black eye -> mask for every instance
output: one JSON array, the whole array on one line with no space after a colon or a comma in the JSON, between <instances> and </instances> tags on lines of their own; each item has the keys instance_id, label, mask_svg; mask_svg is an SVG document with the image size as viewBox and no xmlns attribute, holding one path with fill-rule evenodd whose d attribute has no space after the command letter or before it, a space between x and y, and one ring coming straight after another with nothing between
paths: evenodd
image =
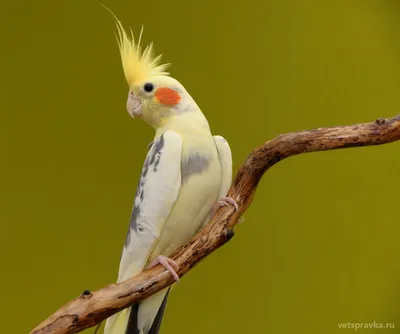
<instances>
[{"instance_id":1,"label":"black eye","mask_svg":"<svg viewBox=\"0 0 400 334\"><path fill-rule=\"evenodd\" d=\"M145 83L143 87L146 92L150 92L153 91L154 87L155 86L151 83Z\"/></svg>"}]
</instances>

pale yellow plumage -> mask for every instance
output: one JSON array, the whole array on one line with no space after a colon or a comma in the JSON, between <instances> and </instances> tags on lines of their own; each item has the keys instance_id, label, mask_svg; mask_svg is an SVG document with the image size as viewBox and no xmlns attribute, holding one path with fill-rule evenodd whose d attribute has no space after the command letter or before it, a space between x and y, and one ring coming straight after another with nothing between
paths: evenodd
<instances>
[{"instance_id":1,"label":"pale yellow plumage","mask_svg":"<svg viewBox=\"0 0 400 334\"><path fill-rule=\"evenodd\" d=\"M202 224L204 220L209 213L211 207L218 199L221 183L221 167L219 162L218 155L212 135L209 128L198 126L202 119L198 113L192 113L188 112L167 123L167 125L157 130L156 137L167 130L176 132L182 137L182 161L186 160L195 152L196 152L208 158L210 162L209 168L200 174L193 174L188 182L185 183L181 186L178 198L163 230L163 237L156 245L150 257L151 262L158 254L169 255L181 245L189 241ZM202 192L197 191L204 188Z\"/></svg>"},{"instance_id":2,"label":"pale yellow plumage","mask_svg":"<svg viewBox=\"0 0 400 334\"><path fill-rule=\"evenodd\" d=\"M129 113L133 116L142 118L156 129L154 144L150 150L143 169L135 201L130 228L120 264L119 281L127 279L139 273L160 255L170 256L179 246L188 242L209 217L212 206L226 190L222 189L230 185L231 172L230 151L225 154L224 166L221 166L220 155L206 119L193 99L181 84L169 76L165 70L167 65L159 63L161 56L153 57L151 44L142 51L140 43L129 37L117 19L118 35L118 43L125 76L130 88L127 106ZM167 290L164 290L139 303L136 327L140 333L148 334ZM130 310L124 310L107 321L105 334L125 334ZM157 95L158 90L163 90L163 95ZM168 99L168 94L172 94L173 99Z\"/></svg>"},{"instance_id":3,"label":"pale yellow plumage","mask_svg":"<svg viewBox=\"0 0 400 334\"><path fill-rule=\"evenodd\" d=\"M118 30L118 44L120 51L121 59L124 72L127 81L129 85L133 85L150 77L170 74L166 71L165 71L169 64L160 64L162 55L153 56L153 44L151 43L142 50L141 39L143 27L138 40L136 43L132 30L131 33L131 38L129 38L118 18L116 22Z\"/></svg>"},{"instance_id":4,"label":"pale yellow plumage","mask_svg":"<svg viewBox=\"0 0 400 334\"><path fill-rule=\"evenodd\" d=\"M181 120L174 122L169 122L167 127L169 131L172 130L181 135L183 144L182 151L182 161L187 160L194 152L198 152L210 158L211 163L208 170L200 174L193 175L188 182L183 184L180 189L178 197L168 218L162 230L162 234L150 255L148 263L155 259L158 255L170 256L178 247L188 242L194 234L198 231L209 214L212 206L218 199L221 185L221 169L214 141L209 130L202 128L190 126L190 124L195 124L196 118L196 114L192 114L188 113L185 120ZM164 296L167 291L166 289L160 293L147 299L142 303L139 313L144 319L149 320L154 318L162 302ZM166 130L165 128L159 128L155 137ZM180 163L175 161L171 161L171 163Z\"/></svg>"}]
</instances>

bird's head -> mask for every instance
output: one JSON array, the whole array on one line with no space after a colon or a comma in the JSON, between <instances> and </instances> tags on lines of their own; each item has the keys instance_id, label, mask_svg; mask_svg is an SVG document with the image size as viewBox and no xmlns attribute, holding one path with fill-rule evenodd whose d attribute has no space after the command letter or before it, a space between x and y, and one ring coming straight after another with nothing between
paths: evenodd
<instances>
[{"instance_id":1,"label":"bird's head","mask_svg":"<svg viewBox=\"0 0 400 334\"><path fill-rule=\"evenodd\" d=\"M166 70L169 64L160 64L161 56L153 56L153 46L151 44L142 49L141 44L141 33L137 42L133 35L129 36L117 19L118 34L117 38L125 77L129 86L129 91L127 101L127 111L133 118L137 117L143 119L154 127L157 128L161 126L173 116L180 115L189 111L194 112L200 111L194 101L185 89L176 79L172 78Z\"/></svg>"}]
</instances>

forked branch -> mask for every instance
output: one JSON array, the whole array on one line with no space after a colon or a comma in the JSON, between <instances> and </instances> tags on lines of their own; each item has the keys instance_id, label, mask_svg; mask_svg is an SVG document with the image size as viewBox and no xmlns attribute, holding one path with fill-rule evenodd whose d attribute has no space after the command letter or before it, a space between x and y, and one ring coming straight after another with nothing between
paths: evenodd
<instances>
[{"instance_id":1,"label":"forked branch","mask_svg":"<svg viewBox=\"0 0 400 334\"><path fill-rule=\"evenodd\" d=\"M209 224L196 234L188 244L177 249L171 257L176 261L180 268L178 272L179 276L183 276L199 262L225 243L234 235L233 230L239 219L252 201L256 188L264 173L276 163L288 157L304 153L345 148L386 144L400 139L400 115L389 119L379 119L374 122L347 126L314 129L281 135L267 142L252 152L239 170L228 195L238 202L239 211L235 212L232 207L223 207L218 210ZM87 291L62 307L33 330L30 334L66 334L79 332L86 328L96 325L113 314L151 295L173 283L173 277L162 267L158 265L122 283L109 285L99 290L92 292Z\"/></svg>"}]
</instances>

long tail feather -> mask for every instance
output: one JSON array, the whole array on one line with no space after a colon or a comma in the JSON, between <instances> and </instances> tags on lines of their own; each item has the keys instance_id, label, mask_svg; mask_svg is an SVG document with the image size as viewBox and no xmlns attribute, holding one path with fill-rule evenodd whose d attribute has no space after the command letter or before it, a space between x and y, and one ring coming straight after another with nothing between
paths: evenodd
<instances>
[{"instance_id":1,"label":"long tail feather","mask_svg":"<svg viewBox=\"0 0 400 334\"><path fill-rule=\"evenodd\" d=\"M139 304L134 304L131 308L130 315L128 321L127 329L126 330L126 334L140 334L140 333L137 327L137 321L138 316Z\"/></svg>"},{"instance_id":2,"label":"long tail feather","mask_svg":"<svg viewBox=\"0 0 400 334\"><path fill-rule=\"evenodd\" d=\"M169 288L158 311L157 315L155 319L149 332L149 334L157 334L159 333L162 321L166 306L168 297L170 290L170 288Z\"/></svg>"},{"instance_id":3,"label":"long tail feather","mask_svg":"<svg viewBox=\"0 0 400 334\"><path fill-rule=\"evenodd\" d=\"M165 310L170 289L170 287L166 293L150 328L147 332L147 330L141 331L138 327L138 319L140 307L140 303L136 304L131 307L130 313L127 326L126 332L120 334L158 334L161 326L162 320Z\"/></svg>"}]
</instances>

